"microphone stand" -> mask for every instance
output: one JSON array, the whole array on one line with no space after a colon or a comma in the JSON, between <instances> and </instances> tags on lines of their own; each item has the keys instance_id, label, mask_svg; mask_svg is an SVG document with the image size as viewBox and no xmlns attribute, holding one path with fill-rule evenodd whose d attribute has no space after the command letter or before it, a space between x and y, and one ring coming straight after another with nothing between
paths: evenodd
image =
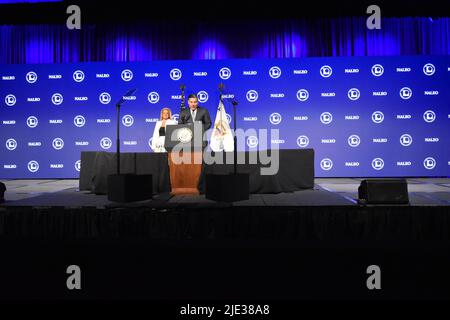
<instances>
[{"instance_id":1,"label":"microphone stand","mask_svg":"<svg viewBox=\"0 0 450 320\"><path fill-rule=\"evenodd\" d=\"M137 89L132 89L122 96L116 104L116 144L117 142L116 150L117 154L116 155L117 163L116 174L112 174L108 175L107 185L108 189L107 193L109 201L118 202L128 202L152 199L153 194L152 181L152 174L144 174L138 175L137 170L136 153L134 153L134 174L120 174L120 110L121 105L127 100L126 97L130 97Z\"/></svg>"},{"instance_id":2,"label":"microphone stand","mask_svg":"<svg viewBox=\"0 0 450 320\"><path fill-rule=\"evenodd\" d=\"M221 127L222 125L222 109L224 105L223 102L223 93L224 85L225 84L221 83L219 85L220 98L221 106L218 111L219 111L219 121ZM222 141L222 146L223 144L223 139Z\"/></svg>"},{"instance_id":3,"label":"microphone stand","mask_svg":"<svg viewBox=\"0 0 450 320\"><path fill-rule=\"evenodd\" d=\"M136 92L136 89L133 89L129 91L123 96L121 98L116 104L116 144L117 144L116 148L117 156L116 155L117 163L117 167L116 169L117 175L120 175L120 108L122 104L126 101L124 97L126 97L130 96Z\"/></svg>"},{"instance_id":4,"label":"microphone stand","mask_svg":"<svg viewBox=\"0 0 450 320\"><path fill-rule=\"evenodd\" d=\"M233 100L232 102L233 108L233 118L234 136L234 175L238 174L237 173L237 136L236 127L237 129L236 120L236 111L237 101Z\"/></svg>"},{"instance_id":5,"label":"microphone stand","mask_svg":"<svg viewBox=\"0 0 450 320\"><path fill-rule=\"evenodd\" d=\"M231 202L245 200L249 200L250 182L249 174L243 173L238 174L237 169L237 124L236 108L238 104L234 98L231 102L233 106L233 115L234 137L233 142L234 148L233 152L234 160L233 166L234 164L233 172L226 174L215 174L213 173L206 175L206 190L205 195L206 199L224 202ZM219 87L220 91L220 101L223 106L223 84L221 83ZM220 113L223 110L219 110Z\"/></svg>"},{"instance_id":6,"label":"microphone stand","mask_svg":"<svg viewBox=\"0 0 450 320\"><path fill-rule=\"evenodd\" d=\"M233 174L236 175L237 173L237 136L236 131L237 127L236 118L236 107L238 104L236 100L232 100L233 110L233 122L234 136L233 140L234 146L233 150L234 160L234 167ZM220 93L220 100L223 106L223 94L224 84L220 83L219 87ZM222 121L222 119L219 120ZM221 112L220 115L222 114Z\"/></svg>"},{"instance_id":7,"label":"microphone stand","mask_svg":"<svg viewBox=\"0 0 450 320\"><path fill-rule=\"evenodd\" d=\"M185 104L185 90L186 86L183 84L181 84L180 87L182 93L181 96L181 101L180 112L186 109Z\"/></svg>"},{"instance_id":8,"label":"microphone stand","mask_svg":"<svg viewBox=\"0 0 450 320\"><path fill-rule=\"evenodd\" d=\"M117 167L116 169L117 175L120 175L120 119L119 121L120 115L120 108L121 104L120 102L116 104L116 128L116 151Z\"/></svg>"}]
</instances>

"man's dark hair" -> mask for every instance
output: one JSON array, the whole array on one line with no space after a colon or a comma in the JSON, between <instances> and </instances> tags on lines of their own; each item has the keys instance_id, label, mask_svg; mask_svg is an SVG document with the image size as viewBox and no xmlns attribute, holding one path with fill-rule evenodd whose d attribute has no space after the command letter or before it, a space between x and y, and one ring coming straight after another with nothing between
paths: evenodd
<instances>
[{"instance_id":1,"label":"man's dark hair","mask_svg":"<svg viewBox=\"0 0 450 320\"><path fill-rule=\"evenodd\" d=\"M188 97L188 101L190 98L194 98L198 100L198 98L196 94L190 94Z\"/></svg>"}]
</instances>

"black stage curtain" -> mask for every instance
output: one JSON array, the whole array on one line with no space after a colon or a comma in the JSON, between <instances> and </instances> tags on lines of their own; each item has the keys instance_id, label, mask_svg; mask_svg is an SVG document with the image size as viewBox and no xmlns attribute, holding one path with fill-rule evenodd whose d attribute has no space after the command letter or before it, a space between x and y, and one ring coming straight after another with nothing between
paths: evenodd
<instances>
[{"instance_id":1,"label":"black stage curtain","mask_svg":"<svg viewBox=\"0 0 450 320\"><path fill-rule=\"evenodd\" d=\"M9 25L0 25L0 64L21 63L71 63L100 61L111 62L138 62L142 61L191 59L198 60L208 60L242 58L284 58L358 56L436 55L450 55L450 17L444 17L383 17L382 30L371 30L366 27L366 17L349 17L274 20L219 22L200 23L196 21L185 22L175 21L122 24L115 22L107 24L85 25L78 31L69 30L65 24Z\"/></svg>"}]
</instances>

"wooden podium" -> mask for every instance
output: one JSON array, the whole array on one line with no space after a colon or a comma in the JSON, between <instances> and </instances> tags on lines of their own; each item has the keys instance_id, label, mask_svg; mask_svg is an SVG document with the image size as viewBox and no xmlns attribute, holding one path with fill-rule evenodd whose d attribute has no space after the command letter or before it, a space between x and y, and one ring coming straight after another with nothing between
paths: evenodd
<instances>
[{"instance_id":1,"label":"wooden podium","mask_svg":"<svg viewBox=\"0 0 450 320\"><path fill-rule=\"evenodd\" d=\"M203 153L203 146L202 135L203 131L201 126L197 127L192 124L179 124L177 125L168 125L166 129L165 148L168 152L171 187L171 194L177 195L180 194L199 194L198 185L202 169ZM200 142L196 141L195 137L200 137ZM194 133L194 126L198 132Z\"/></svg>"},{"instance_id":2,"label":"wooden podium","mask_svg":"<svg viewBox=\"0 0 450 320\"><path fill-rule=\"evenodd\" d=\"M203 152L185 152L181 151L181 153L171 153L173 152L168 153L171 187L171 194L177 195L182 194L199 194L198 185L202 167L202 160ZM177 163L177 158L180 157L187 163Z\"/></svg>"}]
</instances>

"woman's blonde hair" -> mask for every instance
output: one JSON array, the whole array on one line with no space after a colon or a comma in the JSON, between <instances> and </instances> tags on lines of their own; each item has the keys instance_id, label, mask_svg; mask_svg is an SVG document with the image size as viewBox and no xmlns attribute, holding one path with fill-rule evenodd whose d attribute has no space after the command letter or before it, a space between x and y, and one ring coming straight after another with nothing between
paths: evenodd
<instances>
[{"instance_id":1,"label":"woman's blonde hair","mask_svg":"<svg viewBox=\"0 0 450 320\"><path fill-rule=\"evenodd\" d=\"M172 119L172 113L170 109L166 107L167 108L163 108L161 111L160 116L160 120L163 120L162 115L163 115L163 111L166 110L168 111L169 115L169 119Z\"/></svg>"}]
</instances>

